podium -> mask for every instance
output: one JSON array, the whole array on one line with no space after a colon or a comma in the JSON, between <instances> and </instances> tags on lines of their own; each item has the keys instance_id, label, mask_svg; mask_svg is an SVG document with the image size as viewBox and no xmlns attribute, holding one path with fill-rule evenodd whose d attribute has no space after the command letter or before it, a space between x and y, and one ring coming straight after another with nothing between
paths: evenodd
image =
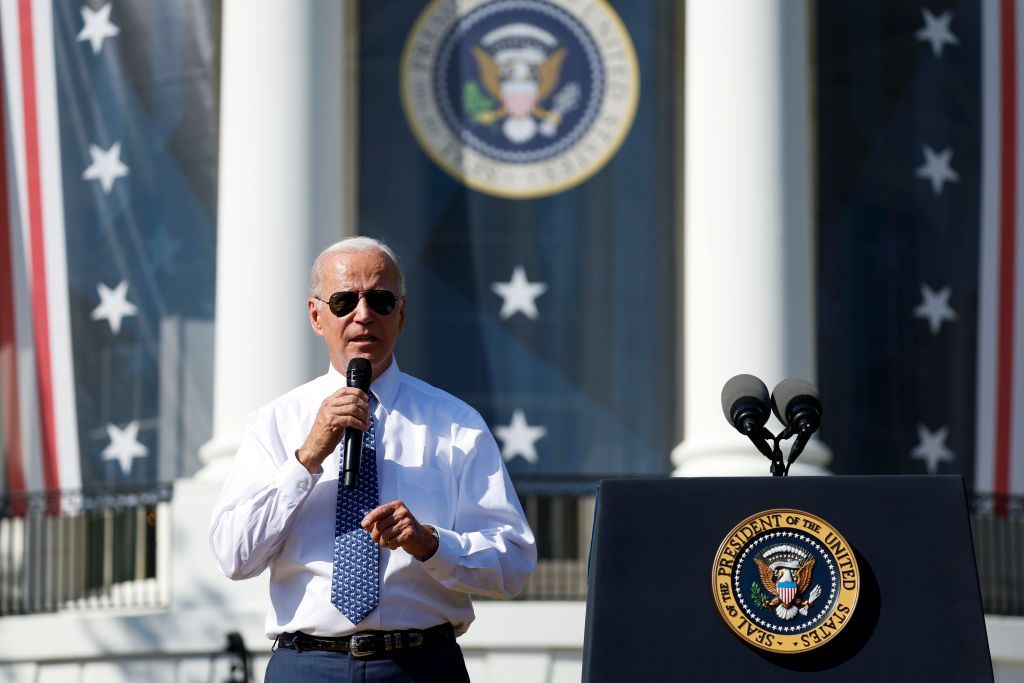
<instances>
[{"instance_id":1,"label":"podium","mask_svg":"<svg viewBox=\"0 0 1024 683\"><path fill-rule=\"evenodd\" d=\"M993 676L976 569L966 493L960 476L846 477L603 480L599 487L590 560L583 671L583 682L749 680L761 683L811 678L816 681L991 681ZM730 547L729 536L747 519L755 520L735 533L740 542L754 531L784 520L789 514L758 519L757 515L770 510L796 510L830 525L837 533L815 537L778 530L755 548ZM802 581L805 600L796 599L788 613L785 608L803 555L800 543L846 551L835 539L841 536L850 547L858 571L855 582L843 562L826 557L818 562L813 593L807 580ZM856 602L848 623L823 620L810 628L817 608L829 605L831 591ZM748 636L743 638L727 624L730 612ZM755 641L759 635L762 643L788 648L774 651ZM817 522L799 520L808 529L821 528ZM810 616L795 614L802 603ZM743 614L754 614L749 625Z\"/></svg>"}]
</instances>

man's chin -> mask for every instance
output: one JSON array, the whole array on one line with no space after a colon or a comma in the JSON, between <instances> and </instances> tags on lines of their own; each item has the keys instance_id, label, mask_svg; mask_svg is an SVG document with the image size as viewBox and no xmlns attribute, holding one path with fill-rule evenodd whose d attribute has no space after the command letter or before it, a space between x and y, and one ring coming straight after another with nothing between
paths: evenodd
<instances>
[{"instance_id":1,"label":"man's chin","mask_svg":"<svg viewBox=\"0 0 1024 683\"><path fill-rule=\"evenodd\" d=\"M373 363L382 359L385 355L382 348L378 342L362 342L358 343L352 343L347 346L345 356L350 359L358 357L365 358Z\"/></svg>"}]
</instances>

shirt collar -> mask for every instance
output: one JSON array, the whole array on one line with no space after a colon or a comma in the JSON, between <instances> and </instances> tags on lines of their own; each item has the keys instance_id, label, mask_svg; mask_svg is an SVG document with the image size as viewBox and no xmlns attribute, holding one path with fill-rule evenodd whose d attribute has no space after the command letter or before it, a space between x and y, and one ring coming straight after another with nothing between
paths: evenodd
<instances>
[{"instance_id":1,"label":"shirt collar","mask_svg":"<svg viewBox=\"0 0 1024 683\"><path fill-rule=\"evenodd\" d=\"M378 378L371 383L370 390L377 399L386 414L390 413L396 399L400 383L400 372L397 361L393 354L391 364ZM347 379L344 373L340 372L331 363L327 374L331 379L332 383L339 387L347 385Z\"/></svg>"},{"instance_id":2,"label":"shirt collar","mask_svg":"<svg viewBox=\"0 0 1024 683\"><path fill-rule=\"evenodd\" d=\"M397 359L392 354L392 361L389 367L372 383L370 388L376 398L384 410L386 414L389 414L394 405L397 395L400 383L400 371L397 363Z\"/></svg>"}]
</instances>

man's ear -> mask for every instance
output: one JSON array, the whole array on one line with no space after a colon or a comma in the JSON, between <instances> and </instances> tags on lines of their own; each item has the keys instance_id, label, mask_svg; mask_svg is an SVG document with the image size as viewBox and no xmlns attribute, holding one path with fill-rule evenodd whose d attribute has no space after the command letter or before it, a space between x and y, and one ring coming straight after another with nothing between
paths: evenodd
<instances>
[{"instance_id":1,"label":"man's ear","mask_svg":"<svg viewBox=\"0 0 1024 683\"><path fill-rule=\"evenodd\" d=\"M320 320L320 311L318 303L315 299L309 298L307 302L310 324L316 334L322 337L325 335Z\"/></svg>"},{"instance_id":2,"label":"man's ear","mask_svg":"<svg viewBox=\"0 0 1024 683\"><path fill-rule=\"evenodd\" d=\"M399 324L398 328L399 334L404 328L404 324L405 318L407 297L403 296L400 301L398 313L399 315Z\"/></svg>"}]
</instances>

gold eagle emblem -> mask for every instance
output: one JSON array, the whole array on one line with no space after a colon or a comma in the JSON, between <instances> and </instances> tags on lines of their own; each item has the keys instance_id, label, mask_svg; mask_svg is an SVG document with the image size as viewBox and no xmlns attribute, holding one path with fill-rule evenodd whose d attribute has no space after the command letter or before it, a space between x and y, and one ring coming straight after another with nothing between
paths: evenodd
<instances>
[{"instance_id":1,"label":"gold eagle emblem","mask_svg":"<svg viewBox=\"0 0 1024 683\"><path fill-rule=\"evenodd\" d=\"M806 616L811 605L821 594L820 586L815 586L806 598L802 598L811 586L815 563L815 559L803 550L791 545L777 545L766 550L754 559L760 575L761 583L772 597L761 600L761 608L773 609L778 617L787 620L791 619L799 613Z\"/></svg>"},{"instance_id":2,"label":"gold eagle emblem","mask_svg":"<svg viewBox=\"0 0 1024 683\"><path fill-rule=\"evenodd\" d=\"M477 122L487 125L509 116L520 116L527 114L543 120L560 119L561 115L554 111L547 110L540 106L552 93L559 83L562 67L568 52L567 48L562 47L550 54L545 61L535 66L521 60L513 60L501 65L494 59L490 53L478 46L473 46L472 51L484 90L503 105L495 109L478 113L476 117ZM509 91L513 85L526 86L528 92L532 90L532 101L527 111L518 110L509 103Z\"/></svg>"}]
</instances>

